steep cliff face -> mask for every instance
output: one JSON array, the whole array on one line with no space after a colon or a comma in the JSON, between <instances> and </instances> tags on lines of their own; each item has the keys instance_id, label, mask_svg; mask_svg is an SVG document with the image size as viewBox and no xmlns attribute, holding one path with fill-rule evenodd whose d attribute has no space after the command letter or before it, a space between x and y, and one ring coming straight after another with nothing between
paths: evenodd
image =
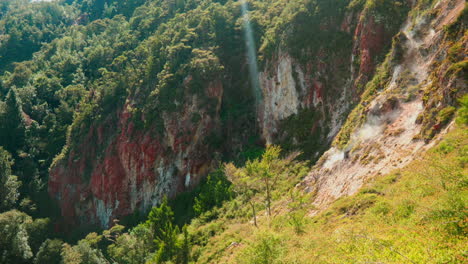
<instances>
[{"instance_id":1,"label":"steep cliff face","mask_svg":"<svg viewBox=\"0 0 468 264\"><path fill-rule=\"evenodd\" d=\"M337 35L342 34L339 45L330 48L334 44L323 41L318 46L308 46L301 52L303 57L298 59L284 51L280 50L272 59L267 61L264 71L259 76L262 90L263 98L259 113L262 135L268 143L279 143L286 145L286 149L299 149L305 152L308 158L318 158L322 151L338 132L350 109L354 105L363 91L363 87L373 75L376 67L381 61L398 27L386 27L383 19L376 21L376 15L369 9L349 8L342 18L338 18L329 25L323 26L321 30L333 32ZM397 24L399 19L395 18Z\"/></svg>"},{"instance_id":2,"label":"steep cliff face","mask_svg":"<svg viewBox=\"0 0 468 264\"><path fill-rule=\"evenodd\" d=\"M449 121L458 97L466 93L468 88L461 73L466 74L466 68L458 67L458 73L454 74L448 69L466 62L467 38L463 30L457 29L451 35L447 29L466 19L460 15L465 7L465 1L440 1L434 8L420 16L409 19L395 39L392 51L373 79L367 86L361 102L353 112L335 141L334 146L323 155L303 184L308 191L315 193L315 204L322 209L339 197L356 193L363 184L374 177L388 173L393 170L404 167L433 145L437 138L444 134L450 128ZM449 51L454 47L458 47L451 56Z\"/></svg>"},{"instance_id":3,"label":"steep cliff face","mask_svg":"<svg viewBox=\"0 0 468 264\"><path fill-rule=\"evenodd\" d=\"M200 99L195 95L188 98L180 113L164 113L163 118L164 131L160 132L157 126L146 129L137 128L132 111L136 106L128 100L124 107L97 126L91 126L88 133L82 143L68 153L67 158L59 161L50 169L49 192L59 201L63 216L68 223L77 224L97 224L107 227L112 219L131 214L136 210L145 211L158 203L165 196L171 197L196 185L202 176L206 175L212 167L214 152L206 142L207 136L220 127L218 118L223 90L221 82L215 81L207 85L207 95L217 103L209 107L201 105Z\"/></svg>"}]
</instances>

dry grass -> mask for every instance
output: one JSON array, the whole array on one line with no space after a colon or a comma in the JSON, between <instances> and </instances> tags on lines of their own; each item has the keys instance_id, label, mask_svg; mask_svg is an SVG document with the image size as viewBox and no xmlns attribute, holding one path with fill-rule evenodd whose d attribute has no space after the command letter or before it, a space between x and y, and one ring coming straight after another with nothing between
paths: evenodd
<instances>
[{"instance_id":1,"label":"dry grass","mask_svg":"<svg viewBox=\"0 0 468 264\"><path fill-rule=\"evenodd\" d=\"M287 207L290 200L286 193L278 198L274 206L275 216L269 219L263 211L259 211L259 228L255 228L249 221L249 216L229 219L222 216L213 222L191 227L195 233L218 224L223 227L216 234L208 239L206 245L197 249L202 254L196 263L466 263L467 259L468 210L466 206L468 201L468 173L466 162L468 155L468 131L466 126L460 126L447 134L444 141L407 167L387 175L376 178L363 187L358 194L337 200L330 208L317 216L304 218L304 232L298 233L288 221L290 213ZM266 256L274 256L274 260L269 260Z\"/></svg>"}]
</instances>

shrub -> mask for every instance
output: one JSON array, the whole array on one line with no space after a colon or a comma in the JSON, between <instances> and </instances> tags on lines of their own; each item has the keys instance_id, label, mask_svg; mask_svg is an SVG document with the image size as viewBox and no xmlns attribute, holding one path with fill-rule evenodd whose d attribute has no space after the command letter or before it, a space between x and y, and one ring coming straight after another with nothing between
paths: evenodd
<instances>
[{"instance_id":1,"label":"shrub","mask_svg":"<svg viewBox=\"0 0 468 264\"><path fill-rule=\"evenodd\" d=\"M222 170L219 170L207 176L206 182L202 184L200 188L200 192L196 198L194 204L193 208L196 216L198 216L214 207L218 207L222 205L223 202L232 198L233 194L230 187L231 183L227 180Z\"/></svg>"},{"instance_id":2,"label":"shrub","mask_svg":"<svg viewBox=\"0 0 468 264\"><path fill-rule=\"evenodd\" d=\"M34 264L60 264L62 260L61 253L63 243L62 241L57 239L52 239L54 240L46 239L42 244L34 260Z\"/></svg>"},{"instance_id":3,"label":"shrub","mask_svg":"<svg viewBox=\"0 0 468 264\"><path fill-rule=\"evenodd\" d=\"M456 122L459 124L464 125L468 125L468 94L466 95L464 95L459 101L460 105L461 105L459 110L458 112L458 116Z\"/></svg>"},{"instance_id":4,"label":"shrub","mask_svg":"<svg viewBox=\"0 0 468 264\"><path fill-rule=\"evenodd\" d=\"M280 263L280 257L282 253L282 249L281 240L279 236L269 231L264 231L259 233L255 238L254 242L248 246L248 248L240 255L239 263L264 264L273 264Z\"/></svg>"}]
</instances>

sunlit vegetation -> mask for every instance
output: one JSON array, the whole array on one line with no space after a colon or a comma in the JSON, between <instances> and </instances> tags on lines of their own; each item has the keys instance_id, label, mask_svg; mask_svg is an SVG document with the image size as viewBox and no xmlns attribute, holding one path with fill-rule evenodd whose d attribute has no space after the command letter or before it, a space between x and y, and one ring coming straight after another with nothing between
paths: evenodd
<instances>
[{"instance_id":1,"label":"sunlit vegetation","mask_svg":"<svg viewBox=\"0 0 468 264\"><path fill-rule=\"evenodd\" d=\"M419 160L415 161L405 168L377 178L369 182L355 195L342 198L334 203L329 209L312 217L304 217L303 211L308 212L315 209L310 203L310 198L303 194L298 196L282 194L280 199L273 203L274 217L269 217L266 208L258 208L257 228L251 223L252 217L241 221L239 217L231 218L227 215L221 220L203 224L194 220L189 228L201 232L205 230L216 230L216 234L199 250L203 252L199 262L246 263L345 263L368 262L403 263L462 263L466 261L466 206L468 194L466 188L467 173L466 160L467 131L465 122L448 134L445 140L431 150ZM231 201L221 209L229 213Z\"/></svg>"}]
</instances>

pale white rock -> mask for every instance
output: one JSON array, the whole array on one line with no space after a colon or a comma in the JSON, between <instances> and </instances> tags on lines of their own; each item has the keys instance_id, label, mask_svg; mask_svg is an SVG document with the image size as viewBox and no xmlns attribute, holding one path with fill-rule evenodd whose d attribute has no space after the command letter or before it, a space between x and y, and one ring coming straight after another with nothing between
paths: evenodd
<instances>
[{"instance_id":1,"label":"pale white rock","mask_svg":"<svg viewBox=\"0 0 468 264\"><path fill-rule=\"evenodd\" d=\"M272 136L277 130L277 126L279 121L283 120L292 115L297 114L301 106L300 95L298 91L297 86L304 90L306 89L304 74L298 66L294 67L295 64L292 58L287 54L280 52L273 74L266 72L261 72L259 76L263 97L262 104L260 108L261 113L259 113L262 118L262 133L267 143L272 143L273 139ZM296 82L293 73L295 69L299 84Z\"/></svg>"},{"instance_id":2,"label":"pale white rock","mask_svg":"<svg viewBox=\"0 0 468 264\"><path fill-rule=\"evenodd\" d=\"M95 198L96 212L98 219L99 220L101 225L104 226L108 226L110 218L112 214L114 208L106 206L105 202L101 200Z\"/></svg>"}]
</instances>

